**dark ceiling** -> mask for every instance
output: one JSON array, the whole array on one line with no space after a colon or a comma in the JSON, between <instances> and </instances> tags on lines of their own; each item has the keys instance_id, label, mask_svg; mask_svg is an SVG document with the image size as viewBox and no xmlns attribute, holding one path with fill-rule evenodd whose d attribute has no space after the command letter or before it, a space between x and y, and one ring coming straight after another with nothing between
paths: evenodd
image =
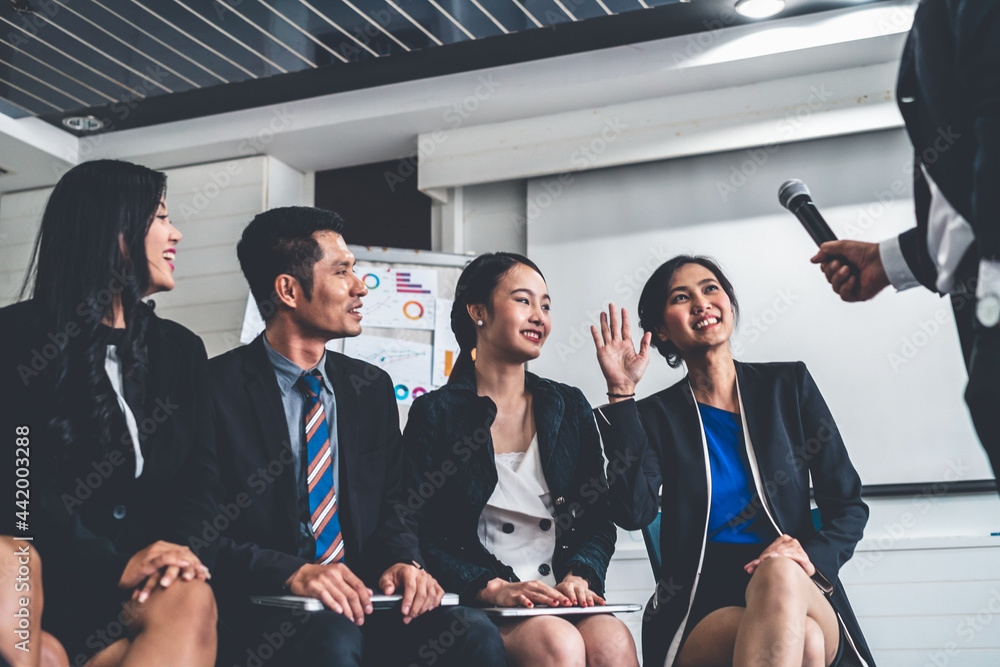
<instances>
[{"instance_id":1,"label":"dark ceiling","mask_svg":"<svg viewBox=\"0 0 1000 667\"><path fill-rule=\"evenodd\" d=\"M398 82L685 34L701 33L751 21L733 12L733 0L450 0L0 0L0 112L14 118L36 115L56 125L69 115L92 115L105 122L105 131L131 128ZM862 4L873 0L789 0L780 17Z\"/></svg>"}]
</instances>

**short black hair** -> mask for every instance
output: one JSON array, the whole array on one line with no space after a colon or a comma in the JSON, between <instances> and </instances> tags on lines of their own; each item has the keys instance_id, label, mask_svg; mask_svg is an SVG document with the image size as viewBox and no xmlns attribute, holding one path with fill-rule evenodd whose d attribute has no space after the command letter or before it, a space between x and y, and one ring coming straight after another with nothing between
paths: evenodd
<instances>
[{"instance_id":1,"label":"short black hair","mask_svg":"<svg viewBox=\"0 0 1000 667\"><path fill-rule=\"evenodd\" d=\"M277 300L274 294L274 282L279 275L286 274L295 278L301 284L305 299L311 299L314 266L323 256L322 249L313 234L326 231L341 234L345 224L339 213L311 207L282 207L269 210L255 216L245 229L237 246L237 253L242 271L249 285L261 315L265 322L271 319L277 311Z\"/></svg>"},{"instance_id":2,"label":"short black hair","mask_svg":"<svg viewBox=\"0 0 1000 667\"><path fill-rule=\"evenodd\" d=\"M679 348L671 341L663 341L659 339L656 329L664 324L663 315L668 298L670 286L674 273L681 267L688 264L697 264L703 266L714 274L723 290L730 299L734 315L734 323L739 321L739 305L731 283L714 260L703 256L679 255L664 262L647 281L640 296L638 307L639 322L644 332L652 332L651 343L667 361L668 365L673 368L679 367L682 360Z\"/></svg>"}]
</instances>

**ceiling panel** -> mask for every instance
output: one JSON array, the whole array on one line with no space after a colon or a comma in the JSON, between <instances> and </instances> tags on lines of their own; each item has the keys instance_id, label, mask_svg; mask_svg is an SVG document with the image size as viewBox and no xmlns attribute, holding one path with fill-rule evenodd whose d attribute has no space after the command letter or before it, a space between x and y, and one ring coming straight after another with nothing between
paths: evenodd
<instances>
[{"instance_id":1,"label":"ceiling panel","mask_svg":"<svg viewBox=\"0 0 1000 667\"><path fill-rule=\"evenodd\" d=\"M325 94L552 56L711 29L724 16L727 26L749 22L731 11L734 0L390 0L9 0L0 5L0 112L12 117L37 116L58 126L67 116L92 116L104 122L104 132ZM862 4L870 0L789 0L784 16Z\"/></svg>"}]
</instances>

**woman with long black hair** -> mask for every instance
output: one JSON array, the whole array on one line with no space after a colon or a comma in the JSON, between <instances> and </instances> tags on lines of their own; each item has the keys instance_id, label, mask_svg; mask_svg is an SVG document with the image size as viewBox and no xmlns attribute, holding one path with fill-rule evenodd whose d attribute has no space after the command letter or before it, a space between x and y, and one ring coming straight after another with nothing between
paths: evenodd
<instances>
[{"instance_id":1,"label":"woman with long black hair","mask_svg":"<svg viewBox=\"0 0 1000 667\"><path fill-rule=\"evenodd\" d=\"M174 288L173 269L180 232L170 223L165 202L166 175L141 166L112 159L78 164L60 179L46 205L22 296L31 284L31 299L0 310L3 339L0 384L4 433L19 436L29 483L28 520L14 526L14 537L30 537L45 566L30 583L45 590L45 612L36 637L44 626L64 645L72 664L109 665L212 665L216 654L215 601L207 582L213 549L190 550L212 517L220 494L208 406L204 396L206 352L200 339L184 327L156 316L144 298Z\"/></svg>"},{"instance_id":2,"label":"woman with long black hair","mask_svg":"<svg viewBox=\"0 0 1000 667\"><path fill-rule=\"evenodd\" d=\"M450 322L462 350L446 387L415 399L404 432L404 450L411 456L414 491L427 501L418 509L419 535L427 567L446 590L459 593L465 600L489 606L603 606L604 580L617 536L609 515L599 439L591 408L580 390L527 372L524 363L539 356L550 329L550 299L543 276L535 264L521 255L499 252L479 256L464 269L458 283ZM536 667L630 666L638 664L634 643L626 626L613 616L596 614L573 622L552 615L499 624L509 664Z\"/></svg>"},{"instance_id":3,"label":"woman with long black hair","mask_svg":"<svg viewBox=\"0 0 1000 667\"><path fill-rule=\"evenodd\" d=\"M742 363L733 359L729 345L739 310L733 286L716 263L707 258L682 255L663 263L643 286L638 309L643 335L638 353L633 344L627 311L618 316L613 305L592 331L611 404L597 410L598 423L608 458L636 462L622 469L610 490L613 519L629 531L647 527L661 510L660 531L661 564L657 587L643 620L643 663L651 667L707 667L721 664L826 667L836 663L873 666L873 660L837 574L862 536L869 512L861 497L861 482L826 403L803 363ZM685 364L689 373L683 380L637 402L633 396L650 360L651 346L656 348L673 368ZM815 527L810 507L810 479L822 524Z\"/></svg>"}]
</instances>

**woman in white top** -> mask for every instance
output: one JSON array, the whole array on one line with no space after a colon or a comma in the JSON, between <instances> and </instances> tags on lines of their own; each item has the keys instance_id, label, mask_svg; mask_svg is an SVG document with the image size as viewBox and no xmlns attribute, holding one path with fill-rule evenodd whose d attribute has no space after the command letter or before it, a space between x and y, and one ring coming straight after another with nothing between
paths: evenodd
<instances>
[{"instance_id":1,"label":"woman in white top","mask_svg":"<svg viewBox=\"0 0 1000 667\"><path fill-rule=\"evenodd\" d=\"M479 256L464 270L457 287L451 323L462 351L446 387L416 399L409 413L404 448L411 458L412 485L407 494L409 508L418 514L421 548L429 570L447 590L459 593L464 600L488 606L603 606L604 579L617 534L610 518L599 438L591 409L581 390L527 373L523 364L538 357L550 329L550 300L542 273L529 259L505 252ZM580 617L543 616L502 623L500 628L511 665L613 665L623 667L638 664L634 642L626 626L611 614Z\"/></svg>"}]
</instances>

